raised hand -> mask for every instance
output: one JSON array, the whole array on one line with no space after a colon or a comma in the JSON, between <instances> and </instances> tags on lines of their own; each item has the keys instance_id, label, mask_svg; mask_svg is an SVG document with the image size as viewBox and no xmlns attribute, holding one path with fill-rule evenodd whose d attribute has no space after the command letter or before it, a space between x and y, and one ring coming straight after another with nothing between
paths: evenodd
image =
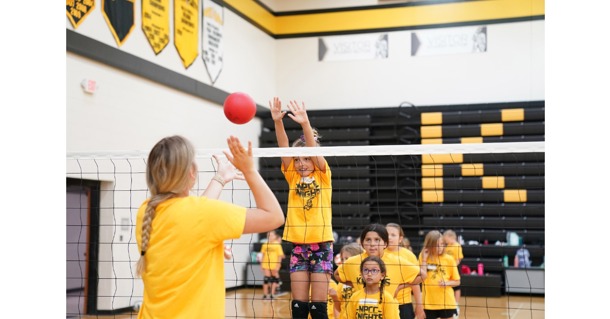
<instances>
[{"instance_id":1,"label":"raised hand","mask_svg":"<svg viewBox=\"0 0 610 319\"><path fill-rule=\"evenodd\" d=\"M274 97L273 101L269 101L269 105L271 112L272 117L273 121L282 120L286 113L286 111L282 111L282 107L281 102L278 97Z\"/></svg>"},{"instance_id":2,"label":"raised hand","mask_svg":"<svg viewBox=\"0 0 610 319\"><path fill-rule=\"evenodd\" d=\"M296 101L293 100L288 103L288 108L292 114L288 114L288 116L296 122L300 124L308 123L309 121L306 110L304 102L302 102L300 106Z\"/></svg>"},{"instance_id":3,"label":"raised hand","mask_svg":"<svg viewBox=\"0 0 610 319\"><path fill-rule=\"evenodd\" d=\"M244 180L243 174L239 171L228 161L221 161L217 155L213 155L213 157L216 162L218 166L217 174L227 183L235 179Z\"/></svg>"},{"instance_id":4,"label":"raised hand","mask_svg":"<svg viewBox=\"0 0 610 319\"><path fill-rule=\"evenodd\" d=\"M250 140L248 143L248 148L246 149L240 142L238 138L234 136L230 136L227 140L228 145L230 152L224 151L223 152L227 158L233 165L233 166L244 174L253 170L254 170L254 165L252 153L252 144Z\"/></svg>"}]
</instances>

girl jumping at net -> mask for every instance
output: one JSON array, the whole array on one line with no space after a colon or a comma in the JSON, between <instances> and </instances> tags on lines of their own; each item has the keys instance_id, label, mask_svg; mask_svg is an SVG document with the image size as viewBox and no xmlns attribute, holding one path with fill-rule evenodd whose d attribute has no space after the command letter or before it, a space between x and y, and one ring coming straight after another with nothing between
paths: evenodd
<instances>
[{"instance_id":1,"label":"girl jumping at net","mask_svg":"<svg viewBox=\"0 0 610 319\"><path fill-rule=\"evenodd\" d=\"M291 304L292 318L305 319L310 315L312 319L327 319L327 304L329 280L333 270L333 242L331 200L332 193L331 170L323 156L296 156L281 158L281 170L289 186L286 223L284 227L283 240L293 243L290 261L290 274L292 299ZM286 115L301 126L303 134L292 143L292 147L320 147L318 132L311 127L304 103L300 105L295 101L289 101L288 111L283 111L281 101L276 96L269 104L279 147L289 147L289 140L283 122Z\"/></svg>"},{"instance_id":2,"label":"girl jumping at net","mask_svg":"<svg viewBox=\"0 0 610 319\"><path fill-rule=\"evenodd\" d=\"M137 264L137 273L142 279L144 288L142 305L138 314L138 319L169 318L208 318L225 319L224 240L240 238L242 234L266 232L280 226L285 222L282 209L274 194L254 167L251 142L246 150L237 138L232 136L227 140L230 152L224 152L228 160L234 167L227 163L220 163L218 173L213 177L202 196L193 196L189 193L197 181L198 171L193 144L181 136L172 136L161 139L150 151L146 165L146 181L151 196L138 209L136 223L136 239L141 256ZM240 171L248 185L257 204L257 208L247 208L217 199L226 183L236 177L235 169Z\"/></svg>"},{"instance_id":3,"label":"girl jumping at net","mask_svg":"<svg viewBox=\"0 0 610 319\"><path fill-rule=\"evenodd\" d=\"M369 256L364 259L360 266L360 271L363 283L363 288L354 293L347 302L345 319L352 318L370 318L399 319L399 307L398 302L389 291L384 287L390 284L386 275L386 265L382 259L376 256Z\"/></svg>"}]
</instances>

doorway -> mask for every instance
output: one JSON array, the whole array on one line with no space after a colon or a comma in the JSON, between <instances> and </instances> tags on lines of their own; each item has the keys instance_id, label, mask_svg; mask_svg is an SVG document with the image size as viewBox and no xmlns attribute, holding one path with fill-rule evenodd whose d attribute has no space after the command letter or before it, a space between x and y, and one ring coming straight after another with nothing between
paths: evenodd
<instances>
[{"instance_id":1,"label":"doorway","mask_svg":"<svg viewBox=\"0 0 610 319\"><path fill-rule=\"evenodd\" d=\"M96 284L95 267L97 256L97 231L99 223L99 182L67 178L66 191L66 312L67 318L76 317L90 313L95 309L95 298Z\"/></svg>"}]
</instances>

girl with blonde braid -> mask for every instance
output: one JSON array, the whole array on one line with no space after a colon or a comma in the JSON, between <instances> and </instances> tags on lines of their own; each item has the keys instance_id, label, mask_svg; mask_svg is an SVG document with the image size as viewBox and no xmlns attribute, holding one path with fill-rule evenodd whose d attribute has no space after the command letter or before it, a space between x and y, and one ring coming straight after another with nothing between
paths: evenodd
<instances>
[{"instance_id":1,"label":"girl with blonde braid","mask_svg":"<svg viewBox=\"0 0 610 319\"><path fill-rule=\"evenodd\" d=\"M149 153L146 170L146 181L151 195L139 208L136 221L136 239L141 256L137 264L137 274L142 277L144 288L142 305L138 314L138 319L170 318L225 318L225 306L224 257L224 240L239 238L243 234L266 232L282 225L284 221L282 209L274 194L254 167L251 142L245 149L236 137L230 136L227 141L230 152L224 151L230 164L217 161L220 166L217 174L212 179L202 196L191 196L190 192L198 176L194 146L182 136L170 136L159 141ZM248 184L258 207L253 209L217 200L224 185L238 176L235 169L239 170Z\"/></svg>"}]
</instances>

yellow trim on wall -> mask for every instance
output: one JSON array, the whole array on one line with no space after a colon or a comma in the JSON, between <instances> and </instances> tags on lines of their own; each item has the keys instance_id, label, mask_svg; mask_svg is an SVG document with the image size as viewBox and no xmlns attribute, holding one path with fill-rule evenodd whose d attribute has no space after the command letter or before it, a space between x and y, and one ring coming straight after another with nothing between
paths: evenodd
<instances>
[{"instance_id":1,"label":"yellow trim on wall","mask_svg":"<svg viewBox=\"0 0 610 319\"><path fill-rule=\"evenodd\" d=\"M225 0L226 3L255 23L266 29L274 36L313 33L351 31L397 28L481 21L522 18L545 15L545 0L497 0L475 1L398 7L341 11L337 12L305 13L297 13L288 15L274 16L253 0Z\"/></svg>"},{"instance_id":2,"label":"yellow trim on wall","mask_svg":"<svg viewBox=\"0 0 610 319\"><path fill-rule=\"evenodd\" d=\"M272 14L264 8L257 3L252 0L224 0L224 3L229 5L242 14L272 34L276 35L283 32L279 32L277 25L277 18Z\"/></svg>"}]
</instances>

